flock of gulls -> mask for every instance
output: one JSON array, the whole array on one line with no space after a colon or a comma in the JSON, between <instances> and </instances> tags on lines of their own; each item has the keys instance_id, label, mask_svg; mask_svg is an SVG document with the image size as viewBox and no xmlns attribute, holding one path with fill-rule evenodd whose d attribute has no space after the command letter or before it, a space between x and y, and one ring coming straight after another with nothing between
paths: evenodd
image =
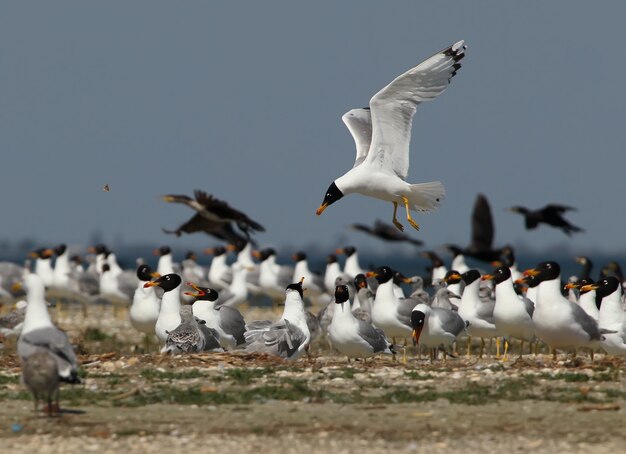
<instances>
[{"instance_id":1,"label":"flock of gulls","mask_svg":"<svg viewBox=\"0 0 626 454\"><path fill-rule=\"evenodd\" d=\"M56 289L90 301L97 298L130 302L129 325L144 335L146 352L157 339L161 353L177 354L240 350L277 356L292 361L327 347L352 360L384 353L396 357L400 349L405 363L409 343L426 347L432 362L458 355L457 342L463 338L471 355L472 339L480 339L479 356L483 355L486 340L496 339L496 356L506 359L513 339L519 340L519 355L524 354L524 343L530 344L528 354L542 342L556 355L557 349L587 349L591 354L626 355L626 317L621 269L615 262L604 267L598 280L591 279L591 261L583 256L577 259L582 267L580 275L563 282L558 262L546 261L529 270L519 271L512 246L493 247L493 224L487 198L478 194L472 216L472 238L468 246L445 245L453 260L447 266L435 251L420 252L432 263L425 275L408 276L383 264L372 269L362 268L356 248L347 246L328 255L323 275L311 271L305 251L293 253L293 264L280 263L274 248L258 248L251 235L264 231L263 226L227 203L202 191L195 191L194 198L173 194L162 197L165 202L183 203L195 211L194 216L174 230L163 231L177 235L205 232L225 244L204 251L212 256L210 267L201 266L192 251L176 264L169 246L157 248L158 262L154 268L140 258L133 269L122 269L115 253L102 243L91 248L87 267L63 245L35 250L26 266L0 262L0 294L12 298L23 288L26 298L17 302L14 310L0 318L0 335L17 338L17 352L21 360L24 385L34 394L35 410L42 399L50 415L59 411L59 382L80 383L77 358L66 334L52 323L46 293ZM354 167L331 183L317 212L317 216L348 193L358 193L393 203L391 225L379 220L372 226L353 225L354 229L386 241L404 242L411 247L423 244L407 235L397 216L398 207L406 212L406 222L417 230L419 226L410 213L434 210L443 200L446 193L441 182L407 184L412 119L418 105L440 96L459 69L467 47L461 40L396 78L371 98L368 108L354 109L342 116L357 146ZM543 223L562 229L568 235L582 230L562 218L569 207L551 204L537 211L518 206L510 210L523 215L528 229ZM280 317L274 320L252 320L246 312L258 294L284 306ZM490 271L469 268L465 260L467 256L484 262ZM505 342L500 355L500 338Z\"/></svg>"}]
</instances>

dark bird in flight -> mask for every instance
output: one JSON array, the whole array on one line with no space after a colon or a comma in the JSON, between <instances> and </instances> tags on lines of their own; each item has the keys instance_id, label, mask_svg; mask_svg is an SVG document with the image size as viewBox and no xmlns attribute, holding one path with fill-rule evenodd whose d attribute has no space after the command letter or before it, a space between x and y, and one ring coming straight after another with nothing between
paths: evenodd
<instances>
[{"instance_id":1,"label":"dark bird in flight","mask_svg":"<svg viewBox=\"0 0 626 454\"><path fill-rule=\"evenodd\" d=\"M401 232L394 226L386 223L380 220L376 220L373 226L370 226L362 224L352 224L351 227L356 230L363 232L383 240L393 242L407 242L421 247L424 243L419 240L411 238L408 235Z\"/></svg>"},{"instance_id":2,"label":"dark bird in flight","mask_svg":"<svg viewBox=\"0 0 626 454\"><path fill-rule=\"evenodd\" d=\"M452 246L458 251L454 252L455 256L461 253L466 256L472 257L478 260L486 262L492 262L500 259L502 254L502 249L493 249L493 243L495 232L493 220L490 205L485 195L479 193L476 198L471 217L471 237L469 245L465 248L461 248L457 246Z\"/></svg>"},{"instance_id":3,"label":"dark bird in flight","mask_svg":"<svg viewBox=\"0 0 626 454\"><path fill-rule=\"evenodd\" d=\"M162 229L166 233L179 236L183 233L191 234L197 232L204 232L217 238L235 244L246 243L250 238L251 233L258 231L265 231L264 227L241 212L231 207L225 202L214 197L200 190L194 190L195 200L185 195L163 195L162 200L172 203L183 203L197 212L194 216L175 230ZM235 224L242 233L235 230Z\"/></svg>"},{"instance_id":4,"label":"dark bird in flight","mask_svg":"<svg viewBox=\"0 0 626 454\"><path fill-rule=\"evenodd\" d=\"M524 216L526 229L530 230L535 228L541 223L547 224L554 227L562 230L566 235L571 236L572 233L581 232L585 230L573 225L563 218L563 214L569 211L577 211L572 207L555 204L549 204L538 210L533 210L520 206L513 206L508 210L512 212L518 213Z\"/></svg>"}]
</instances>

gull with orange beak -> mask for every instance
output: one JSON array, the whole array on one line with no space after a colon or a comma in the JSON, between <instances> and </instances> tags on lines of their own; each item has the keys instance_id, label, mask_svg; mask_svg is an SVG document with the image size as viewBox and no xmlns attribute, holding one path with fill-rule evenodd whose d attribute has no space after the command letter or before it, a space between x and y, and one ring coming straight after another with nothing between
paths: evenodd
<instances>
[{"instance_id":1,"label":"gull with orange beak","mask_svg":"<svg viewBox=\"0 0 626 454\"><path fill-rule=\"evenodd\" d=\"M557 262L549 261L540 264L535 268L526 272L529 276L534 276L539 282L533 317L536 335L552 348L556 360L556 348L587 347L593 349L598 347L603 337L596 321L591 317L578 305L568 300L561 294L560 267Z\"/></svg>"},{"instance_id":2,"label":"gull with orange beak","mask_svg":"<svg viewBox=\"0 0 626 454\"><path fill-rule=\"evenodd\" d=\"M466 322L455 312L451 310L437 307L430 307L429 305L421 303L416 305L413 309L411 315L412 338L415 344L421 344L431 349L431 360L435 360L440 347L452 346L456 339L466 329ZM447 353L444 347L444 360Z\"/></svg>"},{"instance_id":3,"label":"gull with orange beak","mask_svg":"<svg viewBox=\"0 0 626 454\"><path fill-rule=\"evenodd\" d=\"M522 357L524 341L534 341L534 326L532 318L534 311L534 303L527 298L521 297L515 292L510 268L506 266L502 266L494 270L493 274L486 274L482 276L482 280L493 280L495 284L495 304L493 310L493 317L497 330L504 338L504 352L502 360L506 360L509 346L508 338L513 337L521 340L520 353Z\"/></svg>"},{"instance_id":4,"label":"gull with orange beak","mask_svg":"<svg viewBox=\"0 0 626 454\"><path fill-rule=\"evenodd\" d=\"M375 297L374 303L371 314L372 322L376 327L382 329L387 337L392 339L392 344L396 344L396 338L405 338L405 343L404 354L403 358L406 363L406 351L407 339L412 335L411 320L411 312L418 301L411 298L398 298L394 292L393 283L394 272L387 266L377 268L375 272L367 272L366 277L375 277L379 285Z\"/></svg>"},{"instance_id":5,"label":"gull with orange beak","mask_svg":"<svg viewBox=\"0 0 626 454\"><path fill-rule=\"evenodd\" d=\"M137 268L137 276L139 283L134 293L132 302L129 313L130 322L133 327L144 334L144 339L146 351L148 350L150 343L150 337L155 334L155 325L159 315L160 307L160 301L156 294L154 286L145 287L145 284L153 279L157 279L161 276L152 270L148 265L142 264Z\"/></svg>"},{"instance_id":6,"label":"gull with orange beak","mask_svg":"<svg viewBox=\"0 0 626 454\"><path fill-rule=\"evenodd\" d=\"M599 310L597 304L596 289L597 287L592 278L583 278L575 282L568 282L565 286L566 289L579 289L579 294L578 303L583 310L597 322L599 319Z\"/></svg>"},{"instance_id":7,"label":"gull with orange beak","mask_svg":"<svg viewBox=\"0 0 626 454\"><path fill-rule=\"evenodd\" d=\"M246 330L244 318L238 310L232 307L226 306L217 306L217 301L220 295L216 290L205 287L201 287L191 282L187 282L186 285L191 287L196 292L185 292L185 295L192 297L194 299L193 306L193 313L197 318L205 321L207 327L215 330L218 334L220 343L223 348L228 350L245 345L245 339L244 334Z\"/></svg>"},{"instance_id":8,"label":"gull with orange beak","mask_svg":"<svg viewBox=\"0 0 626 454\"><path fill-rule=\"evenodd\" d=\"M350 358L365 358L379 353L388 354L395 354L393 347L387 340L383 331L374 327L369 323L355 318L352 312L349 297L348 287L345 285L338 285L335 291L335 303L338 307L334 309L331 323L329 327L329 337L333 346L342 354L346 355L349 363Z\"/></svg>"},{"instance_id":9,"label":"gull with orange beak","mask_svg":"<svg viewBox=\"0 0 626 454\"><path fill-rule=\"evenodd\" d=\"M594 284L582 287L580 291L594 290L601 299L599 315L599 325L604 335L604 338L601 343L602 348L610 355L622 356L626 355L626 313L623 309L623 291L620 279L613 276L609 276Z\"/></svg>"},{"instance_id":10,"label":"gull with orange beak","mask_svg":"<svg viewBox=\"0 0 626 454\"><path fill-rule=\"evenodd\" d=\"M438 181L426 183L412 184L406 182L409 165L409 148L413 116L418 105L435 98L445 91L451 79L461 66L460 62L465 55L466 46L462 40L434 55L398 77L372 97L367 108L350 110L342 118L356 142L356 158L353 168L337 179L328 187L322 203L315 213L319 216L329 206L348 194L357 193L393 203L393 224L402 232L404 228L396 216L399 205L405 207L408 223L417 230L419 226L411 217L411 211L424 212L432 211L439 206L445 195L444 185Z\"/></svg>"},{"instance_id":11,"label":"gull with orange beak","mask_svg":"<svg viewBox=\"0 0 626 454\"><path fill-rule=\"evenodd\" d=\"M159 313L155 326L155 332L160 341L165 343L168 335L166 331L172 331L181 323L180 312L181 279L179 275L172 273L160 277L155 280L143 283L145 288L154 287L159 287L164 290Z\"/></svg>"}]
</instances>

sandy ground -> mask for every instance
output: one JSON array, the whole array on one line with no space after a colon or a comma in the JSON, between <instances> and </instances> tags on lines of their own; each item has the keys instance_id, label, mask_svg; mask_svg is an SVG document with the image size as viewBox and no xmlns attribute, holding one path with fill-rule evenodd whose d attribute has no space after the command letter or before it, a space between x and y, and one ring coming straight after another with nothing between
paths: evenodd
<instances>
[{"instance_id":1,"label":"sandy ground","mask_svg":"<svg viewBox=\"0 0 626 454\"><path fill-rule=\"evenodd\" d=\"M105 307L91 309L86 319L77 311L56 313L59 324L68 330L80 353L84 382L81 386L63 386L61 395L62 415L53 418L34 413L32 399L19 382L19 364L9 344L0 356L0 444L11 452L113 452L121 449L131 452L202 450L209 451L243 449L270 452L433 452L494 452L498 451L569 452L619 452L623 451L626 396L626 361L597 355L594 364L587 356L560 356L556 362L546 355L525 355L523 360L465 357L434 363L411 354L406 365L386 357L351 363L320 348L313 357L289 363L269 357L241 353L209 354L173 357L141 353L135 348L142 339L130 330L122 312L114 313Z\"/></svg>"}]
</instances>

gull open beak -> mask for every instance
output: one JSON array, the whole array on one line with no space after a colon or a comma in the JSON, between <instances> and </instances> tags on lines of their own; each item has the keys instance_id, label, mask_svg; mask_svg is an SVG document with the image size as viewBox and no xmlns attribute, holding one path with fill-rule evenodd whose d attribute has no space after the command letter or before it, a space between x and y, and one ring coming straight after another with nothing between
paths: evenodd
<instances>
[{"instance_id":1,"label":"gull open beak","mask_svg":"<svg viewBox=\"0 0 626 454\"><path fill-rule=\"evenodd\" d=\"M419 338L421 334L423 328L421 327L412 330L412 338L414 342L414 343L416 346L419 342Z\"/></svg>"},{"instance_id":2,"label":"gull open beak","mask_svg":"<svg viewBox=\"0 0 626 454\"><path fill-rule=\"evenodd\" d=\"M191 282L186 282L186 285L192 288L196 291L196 293L192 292L184 292L185 295L190 296L197 298L201 297L205 295L205 292L200 288L198 286Z\"/></svg>"},{"instance_id":3,"label":"gull open beak","mask_svg":"<svg viewBox=\"0 0 626 454\"><path fill-rule=\"evenodd\" d=\"M146 282L143 287L145 288L154 287L160 285L155 281L148 281L150 282Z\"/></svg>"},{"instance_id":4,"label":"gull open beak","mask_svg":"<svg viewBox=\"0 0 626 454\"><path fill-rule=\"evenodd\" d=\"M328 204L327 203L323 203L316 211L316 215L318 216L321 215L328 206Z\"/></svg>"}]
</instances>

